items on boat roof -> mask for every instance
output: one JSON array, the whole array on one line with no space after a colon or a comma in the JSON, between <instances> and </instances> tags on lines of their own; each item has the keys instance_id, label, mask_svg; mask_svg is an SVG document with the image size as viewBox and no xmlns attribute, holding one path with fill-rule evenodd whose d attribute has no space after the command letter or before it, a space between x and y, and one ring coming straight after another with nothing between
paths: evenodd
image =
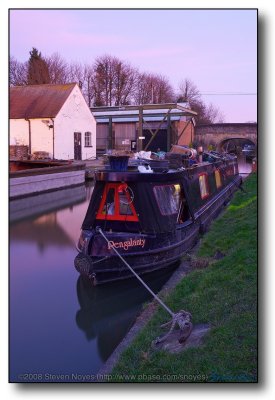
<instances>
[{"instance_id":1,"label":"items on boat roof","mask_svg":"<svg viewBox=\"0 0 275 400\"><path fill-rule=\"evenodd\" d=\"M150 160L151 158L152 152L150 151L140 151L136 153L134 153L134 158L137 159L145 159Z\"/></svg>"},{"instance_id":2,"label":"items on boat roof","mask_svg":"<svg viewBox=\"0 0 275 400\"><path fill-rule=\"evenodd\" d=\"M142 173L153 173L153 171L150 166L151 165L139 165L138 167L138 171Z\"/></svg>"},{"instance_id":3,"label":"items on boat roof","mask_svg":"<svg viewBox=\"0 0 275 400\"><path fill-rule=\"evenodd\" d=\"M142 150L135 153L125 150L108 150L106 156L106 160L109 165L106 169L109 169L113 171L127 171L129 168L137 170L141 173L156 172L164 172L170 169L177 169L194 167L194 166L203 162L213 163L219 160L225 160L233 157L229 154L212 151L205 152L201 147L198 151L195 149L185 145L172 145L170 151L168 152L161 151L159 148L157 152L145 151Z\"/></svg>"},{"instance_id":4,"label":"items on boat roof","mask_svg":"<svg viewBox=\"0 0 275 400\"><path fill-rule=\"evenodd\" d=\"M169 169L187 168L194 165L198 163L197 156L197 151L194 149L188 146L172 145L170 152L165 152L160 150L160 148L157 152L145 151L141 151L134 154L134 158L138 163L132 160L131 160L129 165L150 165L154 172L160 171L164 172L164 171ZM143 168L137 168L141 172L149 172Z\"/></svg>"},{"instance_id":5,"label":"items on boat roof","mask_svg":"<svg viewBox=\"0 0 275 400\"><path fill-rule=\"evenodd\" d=\"M142 173L155 172L164 172L169 170L170 166L169 160L163 159L144 159L140 158L138 159L130 159L129 162L129 167L133 167L138 169L138 171ZM148 170L149 166L152 171ZM146 167L144 168L139 168L141 167Z\"/></svg>"},{"instance_id":6,"label":"items on boat roof","mask_svg":"<svg viewBox=\"0 0 275 400\"><path fill-rule=\"evenodd\" d=\"M111 170L120 171L127 171L128 166L129 156L127 155L109 155L108 157L110 165Z\"/></svg>"},{"instance_id":7,"label":"items on boat roof","mask_svg":"<svg viewBox=\"0 0 275 400\"><path fill-rule=\"evenodd\" d=\"M189 158L194 159L195 159L197 155L197 151L195 149L191 148L188 146L172 145L171 150L170 148L170 153L180 154L184 154L188 156Z\"/></svg>"},{"instance_id":8,"label":"items on boat roof","mask_svg":"<svg viewBox=\"0 0 275 400\"><path fill-rule=\"evenodd\" d=\"M197 157L197 153L198 154L196 150L187 146L176 145L172 145L170 152L166 153L165 157L168 161L169 159L170 168L174 169L183 168L181 167L187 168L194 165L198 163Z\"/></svg>"}]
</instances>

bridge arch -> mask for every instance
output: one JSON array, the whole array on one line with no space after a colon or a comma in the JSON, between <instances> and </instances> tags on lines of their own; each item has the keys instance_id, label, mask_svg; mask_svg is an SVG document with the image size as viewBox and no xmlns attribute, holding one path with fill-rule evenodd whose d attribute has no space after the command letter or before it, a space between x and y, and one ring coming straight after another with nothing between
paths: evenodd
<instances>
[{"instance_id":1,"label":"bridge arch","mask_svg":"<svg viewBox=\"0 0 275 400\"><path fill-rule=\"evenodd\" d=\"M230 151L235 150L236 152L240 152L244 145L247 144L252 144L256 146L257 146L257 141L252 138L246 138L238 136L234 137L228 137L224 138L216 143L216 149L221 152L224 151Z\"/></svg>"}]
</instances>

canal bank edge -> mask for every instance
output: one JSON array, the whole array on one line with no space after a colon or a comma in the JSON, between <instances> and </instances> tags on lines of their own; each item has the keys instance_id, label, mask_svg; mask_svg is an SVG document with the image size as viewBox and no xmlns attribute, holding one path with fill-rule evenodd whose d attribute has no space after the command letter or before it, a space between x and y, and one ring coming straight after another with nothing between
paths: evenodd
<instances>
[{"instance_id":1,"label":"canal bank edge","mask_svg":"<svg viewBox=\"0 0 275 400\"><path fill-rule=\"evenodd\" d=\"M152 300L146 307L137 317L136 321L130 329L126 335L116 348L100 370L97 374L98 378L98 381L105 382L109 381L104 379L104 375L109 375L114 367L117 363L123 351L129 346L144 327L158 308L158 304L156 301ZM166 297L169 292L174 289L177 284L191 271L191 266L190 268L191 261L187 260L183 260L180 265L175 271L169 279L164 285L158 294L162 298ZM199 245L199 241L189 253L190 255L194 253L197 249ZM140 290L143 290L142 285Z\"/></svg>"},{"instance_id":2,"label":"canal bank edge","mask_svg":"<svg viewBox=\"0 0 275 400\"><path fill-rule=\"evenodd\" d=\"M71 187L84 184L85 180L85 163L79 163L81 162L70 165L53 166L44 168L35 168L27 170L21 170L14 172L10 172L9 177L9 198L12 199L35 195L35 194L44 193L57 190L68 187Z\"/></svg>"}]
</instances>

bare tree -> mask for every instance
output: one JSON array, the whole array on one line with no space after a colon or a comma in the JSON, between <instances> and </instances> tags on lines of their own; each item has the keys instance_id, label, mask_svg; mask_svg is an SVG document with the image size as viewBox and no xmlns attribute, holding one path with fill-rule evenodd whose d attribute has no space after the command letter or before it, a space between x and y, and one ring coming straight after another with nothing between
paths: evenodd
<instances>
[{"instance_id":1,"label":"bare tree","mask_svg":"<svg viewBox=\"0 0 275 400\"><path fill-rule=\"evenodd\" d=\"M90 108L93 104L96 96L95 90L96 90L95 86L94 71L93 65L87 64L83 65L79 63L74 63L68 66L68 79L70 82L74 82L78 83L87 102Z\"/></svg>"},{"instance_id":2,"label":"bare tree","mask_svg":"<svg viewBox=\"0 0 275 400\"><path fill-rule=\"evenodd\" d=\"M176 100L179 102L190 102L188 103L194 102L200 100L201 95L198 89L194 83L188 78L187 78L180 82L179 87L178 99Z\"/></svg>"},{"instance_id":3,"label":"bare tree","mask_svg":"<svg viewBox=\"0 0 275 400\"><path fill-rule=\"evenodd\" d=\"M115 105L123 105L130 104L132 100L135 89L136 84L138 77L138 71L134 68L128 63L115 59L114 62L114 92L113 90L114 97L114 101Z\"/></svg>"},{"instance_id":4,"label":"bare tree","mask_svg":"<svg viewBox=\"0 0 275 400\"><path fill-rule=\"evenodd\" d=\"M220 123L224 122L224 116L218 107L214 106L211 102L205 109L205 118L209 120L211 124L212 123Z\"/></svg>"},{"instance_id":5,"label":"bare tree","mask_svg":"<svg viewBox=\"0 0 275 400\"><path fill-rule=\"evenodd\" d=\"M47 57L45 57L45 61L47 64L49 72L50 78L50 82L54 84L61 84L68 83L69 72L68 69L69 68L67 62L61 57L59 53L55 52L51 56Z\"/></svg>"},{"instance_id":6,"label":"bare tree","mask_svg":"<svg viewBox=\"0 0 275 400\"><path fill-rule=\"evenodd\" d=\"M92 106L95 98L95 87L94 70L92 65L85 64L83 70L83 86L82 90L83 94L85 97L90 108Z\"/></svg>"},{"instance_id":7,"label":"bare tree","mask_svg":"<svg viewBox=\"0 0 275 400\"><path fill-rule=\"evenodd\" d=\"M94 68L94 74L93 78L95 98L95 106L106 105L110 106L114 105L121 105L130 104L133 98L137 80L138 78L138 71L128 63L110 55L104 55L95 59Z\"/></svg>"},{"instance_id":8,"label":"bare tree","mask_svg":"<svg viewBox=\"0 0 275 400\"><path fill-rule=\"evenodd\" d=\"M83 68L82 64L78 63L71 63L68 67L68 78L69 82L82 82L83 80Z\"/></svg>"},{"instance_id":9,"label":"bare tree","mask_svg":"<svg viewBox=\"0 0 275 400\"><path fill-rule=\"evenodd\" d=\"M10 57L9 66L9 82L11 86L19 86L26 85L27 83L27 73L28 65L25 61L25 63L20 62L12 56Z\"/></svg>"},{"instance_id":10,"label":"bare tree","mask_svg":"<svg viewBox=\"0 0 275 400\"><path fill-rule=\"evenodd\" d=\"M196 111L198 115L195 117L196 119L197 124L211 124L219 122L220 123L224 122L224 117L219 108L215 106L211 103L210 105L206 105L200 98L200 100L192 101L189 103L192 110Z\"/></svg>"},{"instance_id":11,"label":"bare tree","mask_svg":"<svg viewBox=\"0 0 275 400\"><path fill-rule=\"evenodd\" d=\"M114 88L114 58L108 54L103 56L99 57L95 60L94 67L95 78L96 98L96 105L103 105L110 106L114 105L114 101L112 96Z\"/></svg>"},{"instance_id":12,"label":"bare tree","mask_svg":"<svg viewBox=\"0 0 275 400\"><path fill-rule=\"evenodd\" d=\"M168 78L165 77L161 75L154 75L152 81L152 97L153 103L162 103L173 102L175 97L173 89L169 82Z\"/></svg>"},{"instance_id":13,"label":"bare tree","mask_svg":"<svg viewBox=\"0 0 275 400\"><path fill-rule=\"evenodd\" d=\"M224 122L224 115L220 112L219 108L213 105L212 103L207 106L202 99L200 92L195 84L188 78L187 78L181 82L179 86L179 90L177 100L179 102L188 102L191 108L198 113L196 120L198 124L209 124L217 122Z\"/></svg>"},{"instance_id":14,"label":"bare tree","mask_svg":"<svg viewBox=\"0 0 275 400\"><path fill-rule=\"evenodd\" d=\"M139 75L134 96L134 99L137 104L159 103L174 102L174 91L167 78L161 75L145 73L138 74Z\"/></svg>"},{"instance_id":15,"label":"bare tree","mask_svg":"<svg viewBox=\"0 0 275 400\"><path fill-rule=\"evenodd\" d=\"M152 93L153 87L151 81L150 75L146 73L140 73L138 77L138 80L136 85L136 89L134 93L134 102L137 104L147 104L152 102Z\"/></svg>"}]
</instances>

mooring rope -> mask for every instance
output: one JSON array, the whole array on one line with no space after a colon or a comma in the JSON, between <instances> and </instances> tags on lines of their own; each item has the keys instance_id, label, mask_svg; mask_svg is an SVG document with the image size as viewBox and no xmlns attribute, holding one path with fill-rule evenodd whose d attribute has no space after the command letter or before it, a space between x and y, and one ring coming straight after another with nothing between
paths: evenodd
<instances>
[{"instance_id":1,"label":"mooring rope","mask_svg":"<svg viewBox=\"0 0 275 400\"><path fill-rule=\"evenodd\" d=\"M130 270L134 275L143 285L151 294L173 318L174 314L171 310L170 310L168 306L165 305L162 301L150 288L140 277L127 262L115 248L105 235L99 226L98 228L97 226L96 231L99 232L106 241L108 243L109 247L111 247L117 255Z\"/></svg>"},{"instance_id":2,"label":"mooring rope","mask_svg":"<svg viewBox=\"0 0 275 400\"><path fill-rule=\"evenodd\" d=\"M179 340L181 343L188 338L192 330L193 324L192 326L191 320L192 316L191 313L182 310L177 313L173 313L169 307L158 297L133 269L121 255L112 244L105 235L100 227L97 227L96 230L105 240L110 248L112 248L115 253L141 283L150 293L159 304L171 315L172 319L167 323L162 325L162 327L169 326L171 323L171 327L168 333L162 337L155 340L155 344L162 342L167 339L167 338L171 333L174 329L177 323L183 334Z\"/></svg>"}]
</instances>

